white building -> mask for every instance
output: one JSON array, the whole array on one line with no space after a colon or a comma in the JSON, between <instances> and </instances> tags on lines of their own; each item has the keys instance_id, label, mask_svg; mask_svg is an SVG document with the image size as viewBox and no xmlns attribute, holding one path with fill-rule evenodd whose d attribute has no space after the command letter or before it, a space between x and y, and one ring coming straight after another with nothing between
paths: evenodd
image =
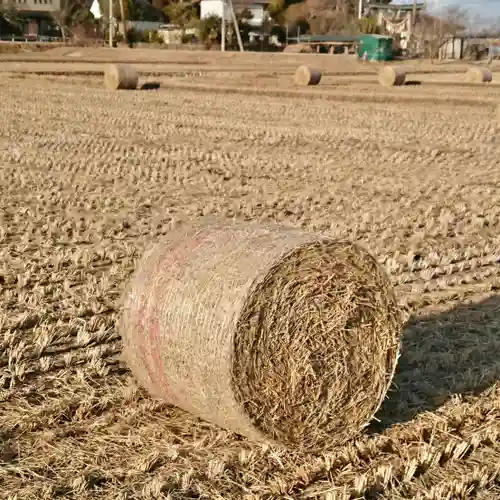
<instances>
[{"instance_id":1,"label":"white building","mask_svg":"<svg viewBox=\"0 0 500 500\"><path fill-rule=\"evenodd\" d=\"M56 11L60 9L60 0L0 0L0 5L4 8L11 8L22 14L27 13L50 13Z\"/></svg>"},{"instance_id":2,"label":"white building","mask_svg":"<svg viewBox=\"0 0 500 500\"><path fill-rule=\"evenodd\" d=\"M266 10L269 2L265 0L249 0L245 2L241 0L233 0L233 7L236 13L247 9L252 15L251 19L247 20L249 25L257 28L262 26L266 18L267 14ZM227 0L200 0L200 19L215 15L221 18L225 10L225 19L229 21L231 18Z\"/></svg>"},{"instance_id":3,"label":"white building","mask_svg":"<svg viewBox=\"0 0 500 500\"><path fill-rule=\"evenodd\" d=\"M25 31L24 36L28 39L36 39L39 33L43 33L47 29L54 24L52 18L52 14L61 9L61 0L0 0L0 8L14 10L25 22Z\"/></svg>"}]
</instances>

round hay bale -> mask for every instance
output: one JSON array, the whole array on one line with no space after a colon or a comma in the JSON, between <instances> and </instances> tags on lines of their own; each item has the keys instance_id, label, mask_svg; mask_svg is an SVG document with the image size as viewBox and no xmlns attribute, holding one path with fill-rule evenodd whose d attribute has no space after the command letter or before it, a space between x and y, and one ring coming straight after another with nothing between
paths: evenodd
<instances>
[{"instance_id":1,"label":"round hay bale","mask_svg":"<svg viewBox=\"0 0 500 500\"><path fill-rule=\"evenodd\" d=\"M114 90L124 89L131 90L136 90L138 83L138 73L134 68L128 65L120 64L111 64L106 67L104 75L104 82L107 89Z\"/></svg>"},{"instance_id":2,"label":"round hay bale","mask_svg":"<svg viewBox=\"0 0 500 500\"><path fill-rule=\"evenodd\" d=\"M488 68L484 67L470 67L466 72L465 77L467 82L472 83L489 83L493 80L492 72Z\"/></svg>"},{"instance_id":3,"label":"round hay bale","mask_svg":"<svg viewBox=\"0 0 500 500\"><path fill-rule=\"evenodd\" d=\"M378 76L378 80L380 84L385 87L400 86L404 85L406 78L406 73L404 68L391 66L385 66L379 71Z\"/></svg>"},{"instance_id":4,"label":"round hay bale","mask_svg":"<svg viewBox=\"0 0 500 500\"><path fill-rule=\"evenodd\" d=\"M321 451L347 441L368 424L384 399L397 363L402 318L388 279L370 254L354 244L296 230L254 225L212 225L204 223L174 230L144 255L125 295L119 330L124 342L124 357L138 381L154 395L208 421L257 441L265 441L304 451Z\"/></svg>"},{"instance_id":5,"label":"round hay bale","mask_svg":"<svg viewBox=\"0 0 500 500\"><path fill-rule=\"evenodd\" d=\"M320 82L322 76L320 71L312 69L305 65L301 65L296 71L294 77L294 81L296 85L304 86L313 85L318 85Z\"/></svg>"},{"instance_id":6,"label":"round hay bale","mask_svg":"<svg viewBox=\"0 0 500 500\"><path fill-rule=\"evenodd\" d=\"M283 50L284 53L290 53L294 54L305 53L309 54L314 52L312 48L309 45L301 43L296 43L298 44L293 44L285 46Z\"/></svg>"}]
</instances>

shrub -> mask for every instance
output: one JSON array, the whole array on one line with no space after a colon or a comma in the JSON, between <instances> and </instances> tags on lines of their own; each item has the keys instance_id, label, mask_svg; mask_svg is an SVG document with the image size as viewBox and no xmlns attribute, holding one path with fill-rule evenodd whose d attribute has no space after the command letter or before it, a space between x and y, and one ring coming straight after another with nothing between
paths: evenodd
<instances>
[{"instance_id":1,"label":"shrub","mask_svg":"<svg viewBox=\"0 0 500 500\"><path fill-rule=\"evenodd\" d=\"M129 47L133 48L136 43L140 40L140 34L133 28L131 28L126 31L126 41Z\"/></svg>"}]
</instances>

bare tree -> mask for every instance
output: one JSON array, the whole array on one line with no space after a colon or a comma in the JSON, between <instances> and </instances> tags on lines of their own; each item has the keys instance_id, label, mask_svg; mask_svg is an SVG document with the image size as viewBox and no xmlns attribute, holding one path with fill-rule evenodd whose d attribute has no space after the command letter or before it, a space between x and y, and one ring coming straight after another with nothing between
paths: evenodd
<instances>
[{"instance_id":1,"label":"bare tree","mask_svg":"<svg viewBox=\"0 0 500 500\"><path fill-rule=\"evenodd\" d=\"M441 47L448 41L454 38L459 34L465 31L468 20L468 12L459 6L448 6L441 12L439 17L429 15L425 13L419 14L415 31L415 38L423 48L432 61L439 57Z\"/></svg>"},{"instance_id":2,"label":"bare tree","mask_svg":"<svg viewBox=\"0 0 500 500\"><path fill-rule=\"evenodd\" d=\"M120 28L120 32L125 36L126 32L125 25L127 18L127 10L128 4L127 0L119 0L120 8L120 25L119 23Z\"/></svg>"},{"instance_id":3,"label":"bare tree","mask_svg":"<svg viewBox=\"0 0 500 500\"><path fill-rule=\"evenodd\" d=\"M69 35L70 37L72 27L86 19L89 15L89 10L84 0L60 0L60 6L59 10L53 13L53 18L60 30L63 41L66 42Z\"/></svg>"},{"instance_id":4,"label":"bare tree","mask_svg":"<svg viewBox=\"0 0 500 500\"><path fill-rule=\"evenodd\" d=\"M304 2L290 5L285 13L285 20L293 24L307 23L312 34L325 34L345 31L355 24L355 3L351 0L305 0Z\"/></svg>"}]
</instances>

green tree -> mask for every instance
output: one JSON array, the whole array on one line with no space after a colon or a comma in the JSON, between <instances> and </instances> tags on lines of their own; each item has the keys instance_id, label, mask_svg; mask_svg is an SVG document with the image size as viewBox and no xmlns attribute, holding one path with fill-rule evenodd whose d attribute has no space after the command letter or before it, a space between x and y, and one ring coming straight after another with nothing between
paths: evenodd
<instances>
[{"instance_id":1,"label":"green tree","mask_svg":"<svg viewBox=\"0 0 500 500\"><path fill-rule=\"evenodd\" d=\"M0 34L4 33L7 34L20 34L22 30L21 29L24 23L24 20L17 10L15 6L14 2L8 2L4 1L2 4L0 1Z\"/></svg>"},{"instance_id":2,"label":"green tree","mask_svg":"<svg viewBox=\"0 0 500 500\"><path fill-rule=\"evenodd\" d=\"M146 1L136 0L128 0L128 19L132 21L138 21L161 22L165 21L165 15L163 11L157 8L152 4Z\"/></svg>"},{"instance_id":3,"label":"green tree","mask_svg":"<svg viewBox=\"0 0 500 500\"><path fill-rule=\"evenodd\" d=\"M253 17L252 11L246 8L235 13L237 21L239 28L240 36L243 44L248 43L249 39L249 35L252 30L252 25L251 27L250 22ZM231 21L226 28L228 28L229 42L228 47L237 47L238 45L236 33L234 26ZM263 31L264 26L260 27Z\"/></svg>"},{"instance_id":4,"label":"green tree","mask_svg":"<svg viewBox=\"0 0 500 500\"><path fill-rule=\"evenodd\" d=\"M216 15L211 15L202 19L198 23L198 29L200 40L204 44L206 48L210 48L214 43L221 41L221 18Z\"/></svg>"},{"instance_id":5,"label":"green tree","mask_svg":"<svg viewBox=\"0 0 500 500\"><path fill-rule=\"evenodd\" d=\"M196 12L192 4L181 0L173 1L163 10L171 22L179 27L181 31L181 38L184 38L186 29L194 24L198 19Z\"/></svg>"}]
</instances>

